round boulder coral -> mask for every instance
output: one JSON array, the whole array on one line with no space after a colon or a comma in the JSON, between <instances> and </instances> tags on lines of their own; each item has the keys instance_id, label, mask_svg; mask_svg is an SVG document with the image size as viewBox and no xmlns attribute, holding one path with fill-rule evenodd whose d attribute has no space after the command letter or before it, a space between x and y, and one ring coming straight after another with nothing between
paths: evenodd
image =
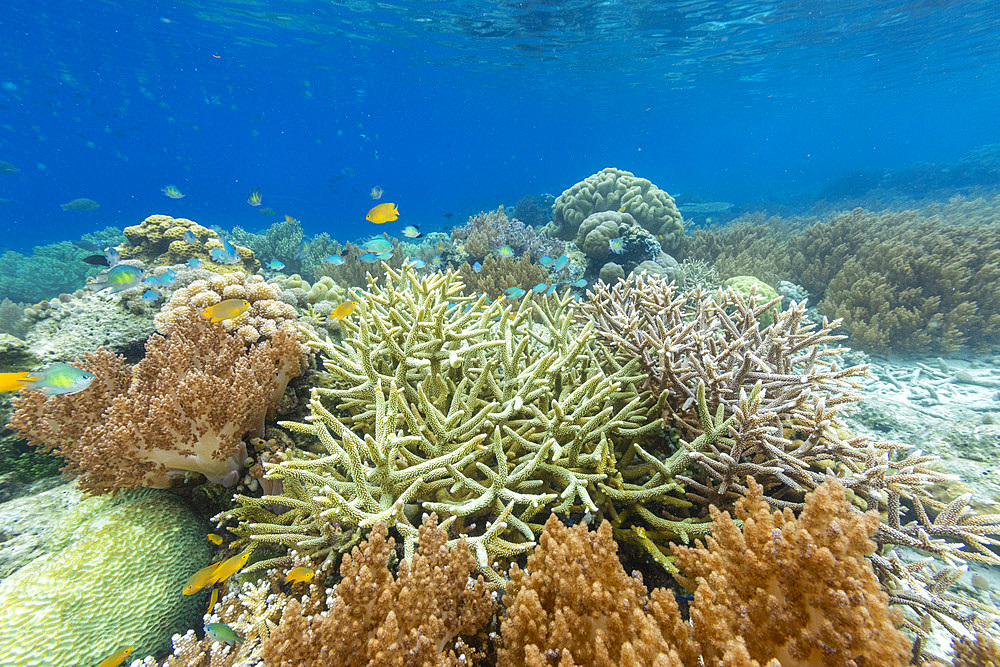
<instances>
[{"instance_id":1,"label":"round boulder coral","mask_svg":"<svg viewBox=\"0 0 1000 667\"><path fill-rule=\"evenodd\" d=\"M198 624L205 604L204 595L184 596L179 593L192 573L210 562L211 546L205 538L206 527L183 502L168 493L148 491L119 503L96 497L81 502L80 511L91 502L98 507L87 520L63 521L53 539L53 550L22 567L0 583L0 664L22 667L91 667L118 649L131 645L138 656L170 650L169 636Z\"/></svg>"},{"instance_id":2,"label":"round boulder coral","mask_svg":"<svg viewBox=\"0 0 1000 667\"><path fill-rule=\"evenodd\" d=\"M618 211L630 214L638 224L658 238L665 248L675 248L683 234L683 219L672 197L646 179L635 177L633 173L613 168L607 168L570 187L557 198L553 206L553 221L545 228L554 235L567 240L577 237L579 227L589 215L606 211Z\"/></svg>"},{"instance_id":3,"label":"round boulder coral","mask_svg":"<svg viewBox=\"0 0 1000 667\"><path fill-rule=\"evenodd\" d=\"M779 297L778 292L768 284L753 276L735 276L725 281L723 285L726 288L732 288L744 295L748 296L753 292L756 296L758 305ZM773 323L773 318L770 310L760 315L760 327L766 327ZM778 310L782 310L780 301L777 305Z\"/></svg>"},{"instance_id":4,"label":"round boulder coral","mask_svg":"<svg viewBox=\"0 0 1000 667\"><path fill-rule=\"evenodd\" d=\"M118 248L122 259L140 259L148 265L160 265L183 264L194 258L201 260L205 267L220 273L236 271L254 272L260 267L252 251L245 247L233 246L240 261L232 264L221 264L214 262L211 256L212 248L222 248L222 243L216 232L188 219L159 215L151 215L138 225L126 227L123 232L128 242ZM187 241L187 231L194 235L194 243Z\"/></svg>"}]
</instances>

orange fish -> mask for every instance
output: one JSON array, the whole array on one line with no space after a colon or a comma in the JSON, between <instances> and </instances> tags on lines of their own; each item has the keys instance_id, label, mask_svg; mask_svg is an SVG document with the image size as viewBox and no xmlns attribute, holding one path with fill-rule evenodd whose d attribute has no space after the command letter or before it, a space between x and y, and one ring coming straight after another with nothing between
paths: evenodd
<instances>
[{"instance_id":1,"label":"orange fish","mask_svg":"<svg viewBox=\"0 0 1000 667\"><path fill-rule=\"evenodd\" d=\"M345 301L336 307L335 310L331 313L331 317L336 320L342 320L353 312L357 305L357 302L353 301Z\"/></svg>"},{"instance_id":2,"label":"orange fish","mask_svg":"<svg viewBox=\"0 0 1000 667\"><path fill-rule=\"evenodd\" d=\"M214 323L237 317L243 313L250 307L250 303L243 299L227 299L204 310L202 314L205 318Z\"/></svg>"},{"instance_id":3,"label":"orange fish","mask_svg":"<svg viewBox=\"0 0 1000 667\"><path fill-rule=\"evenodd\" d=\"M397 220L399 213L396 203L383 203L375 206L370 210L366 216L366 220L378 224Z\"/></svg>"},{"instance_id":4,"label":"orange fish","mask_svg":"<svg viewBox=\"0 0 1000 667\"><path fill-rule=\"evenodd\" d=\"M15 391L25 388L24 381L37 379L31 373L25 372L7 372L5 373L0 373L0 392Z\"/></svg>"}]
</instances>

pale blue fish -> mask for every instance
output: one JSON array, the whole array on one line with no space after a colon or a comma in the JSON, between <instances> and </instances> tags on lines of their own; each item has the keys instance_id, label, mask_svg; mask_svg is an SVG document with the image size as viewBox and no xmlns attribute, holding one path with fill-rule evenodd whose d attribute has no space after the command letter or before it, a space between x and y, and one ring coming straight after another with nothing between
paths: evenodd
<instances>
[{"instance_id":1,"label":"pale blue fish","mask_svg":"<svg viewBox=\"0 0 1000 667\"><path fill-rule=\"evenodd\" d=\"M534 286L531 291L535 293L541 293L545 291L548 287L547 283L542 282Z\"/></svg>"},{"instance_id":2,"label":"pale blue fish","mask_svg":"<svg viewBox=\"0 0 1000 667\"><path fill-rule=\"evenodd\" d=\"M149 302L153 302L159 299L161 296L160 292L151 289L145 291L142 295L142 300Z\"/></svg>"},{"instance_id":3,"label":"pale blue fish","mask_svg":"<svg viewBox=\"0 0 1000 667\"><path fill-rule=\"evenodd\" d=\"M547 295L551 295L555 294L557 288L557 284L551 284L546 292Z\"/></svg>"},{"instance_id":4,"label":"pale blue fish","mask_svg":"<svg viewBox=\"0 0 1000 667\"><path fill-rule=\"evenodd\" d=\"M504 245L497 250L496 253L502 257L512 257L514 254L514 250L508 245Z\"/></svg>"},{"instance_id":5,"label":"pale blue fish","mask_svg":"<svg viewBox=\"0 0 1000 667\"><path fill-rule=\"evenodd\" d=\"M403 235L409 238L419 238L423 236L419 229L417 225L407 225L402 231Z\"/></svg>"},{"instance_id":6,"label":"pale blue fish","mask_svg":"<svg viewBox=\"0 0 1000 667\"><path fill-rule=\"evenodd\" d=\"M96 291L102 291L105 289L111 289L112 293L115 293L135 287L142 282L144 271L137 267L129 265L119 264L107 271L100 283L102 286Z\"/></svg>"},{"instance_id":7,"label":"pale blue fish","mask_svg":"<svg viewBox=\"0 0 1000 667\"><path fill-rule=\"evenodd\" d=\"M422 259L418 258L413 258L409 260L410 265L415 269L425 268L426 264Z\"/></svg>"},{"instance_id":8,"label":"pale blue fish","mask_svg":"<svg viewBox=\"0 0 1000 667\"><path fill-rule=\"evenodd\" d=\"M432 259L431 263L435 267L440 267L442 264L442 259L439 255L435 255Z\"/></svg>"},{"instance_id":9,"label":"pale blue fish","mask_svg":"<svg viewBox=\"0 0 1000 667\"><path fill-rule=\"evenodd\" d=\"M582 278L580 278L571 284L575 287L579 287L581 288L587 286L588 283L586 279Z\"/></svg>"},{"instance_id":10,"label":"pale blue fish","mask_svg":"<svg viewBox=\"0 0 1000 667\"><path fill-rule=\"evenodd\" d=\"M472 266L473 270L477 273L481 273L483 269L482 264L481 266L480 262L476 261Z\"/></svg>"},{"instance_id":11,"label":"pale blue fish","mask_svg":"<svg viewBox=\"0 0 1000 667\"><path fill-rule=\"evenodd\" d=\"M235 247L231 243L226 236L221 237L222 244L222 248L224 252L227 256L235 256L237 255Z\"/></svg>"},{"instance_id":12,"label":"pale blue fish","mask_svg":"<svg viewBox=\"0 0 1000 667\"><path fill-rule=\"evenodd\" d=\"M117 265L120 260L120 254L115 247L108 247L104 249L104 254L108 262L109 267L113 267Z\"/></svg>"},{"instance_id":13,"label":"pale blue fish","mask_svg":"<svg viewBox=\"0 0 1000 667\"><path fill-rule=\"evenodd\" d=\"M609 239L609 250L616 254L623 254L623 242L621 238L617 238Z\"/></svg>"},{"instance_id":14,"label":"pale blue fish","mask_svg":"<svg viewBox=\"0 0 1000 667\"><path fill-rule=\"evenodd\" d=\"M20 380L27 389L40 389L46 396L75 394L84 390L89 387L95 376L91 373L62 362L49 365L44 370L30 374L33 379Z\"/></svg>"},{"instance_id":15,"label":"pale blue fish","mask_svg":"<svg viewBox=\"0 0 1000 667\"><path fill-rule=\"evenodd\" d=\"M539 260L540 264L545 267L550 267L554 264L554 260L550 257L546 255L547 256L542 256Z\"/></svg>"},{"instance_id":16,"label":"pale blue fish","mask_svg":"<svg viewBox=\"0 0 1000 667\"><path fill-rule=\"evenodd\" d=\"M389 251L376 255L376 258L383 261L387 261L393 257L393 251Z\"/></svg>"},{"instance_id":17,"label":"pale blue fish","mask_svg":"<svg viewBox=\"0 0 1000 667\"><path fill-rule=\"evenodd\" d=\"M273 270L279 271L285 267L285 264L280 261L275 259L266 264L267 267Z\"/></svg>"},{"instance_id":18,"label":"pale blue fish","mask_svg":"<svg viewBox=\"0 0 1000 667\"><path fill-rule=\"evenodd\" d=\"M516 287L510 287L504 292L510 297L515 298L519 298L525 295L526 291L520 288Z\"/></svg>"},{"instance_id":19,"label":"pale blue fish","mask_svg":"<svg viewBox=\"0 0 1000 667\"><path fill-rule=\"evenodd\" d=\"M324 258L324 261L334 266L338 266L344 263L346 261L340 256L335 254Z\"/></svg>"},{"instance_id":20,"label":"pale blue fish","mask_svg":"<svg viewBox=\"0 0 1000 667\"><path fill-rule=\"evenodd\" d=\"M234 264L239 262L240 258L234 254L232 255L228 255L220 248L212 248L210 252L211 257L216 263L225 264Z\"/></svg>"},{"instance_id":21,"label":"pale blue fish","mask_svg":"<svg viewBox=\"0 0 1000 667\"><path fill-rule=\"evenodd\" d=\"M206 635L214 641L222 642L232 645L238 642L244 642L244 637L238 634L229 626L223 623L212 623L204 625L205 629Z\"/></svg>"},{"instance_id":22,"label":"pale blue fish","mask_svg":"<svg viewBox=\"0 0 1000 667\"><path fill-rule=\"evenodd\" d=\"M202 265L202 261L197 258L192 258L188 261L187 266L189 268L200 268Z\"/></svg>"},{"instance_id":23,"label":"pale blue fish","mask_svg":"<svg viewBox=\"0 0 1000 667\"><path fill-rule=\"evenodd\" d=\"M184 234L184 240L189 244L195 245L198 241L197 236L190 230L186 230Z\"/></svg>"},{"instance_id":24,"label":"pale blue fish","mask_svg":"<svg viewBox=\"0 0 1000 667\"><path fill-rule=\"evenodd\" d=\"M379 258L373 253L369 252L364 254L359 257L359 260L365 263L369 263L370 264L376 262Z\"/></svg>"},{"instance_id":25,"label":"pale blue fish","mask_svg":"<svg viewBox=\"0 0 1000 667\"><path fill-rule=\"evenodd\" d=\"M371 253L376 254L384 253L392 250L392 245L390 241L383 237L375 237L362 244L362 248Z\"/></svg>"},{"instance_id":26,"label":"pale blue fish","mask_svg":"<svg viewBox=\"0 0 1000 667\"><path fill-rule=\"evenodd\" d=\"M553 270L560 271L568 265L569 259L566 255L562 255L556 260L553 265Z\"/></svg>"}]
</instances>

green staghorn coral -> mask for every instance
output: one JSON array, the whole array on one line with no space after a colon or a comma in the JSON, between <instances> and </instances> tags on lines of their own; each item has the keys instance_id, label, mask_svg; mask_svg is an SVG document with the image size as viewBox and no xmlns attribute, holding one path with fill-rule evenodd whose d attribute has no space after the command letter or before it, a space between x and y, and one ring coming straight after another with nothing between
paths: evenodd
<instances>
[{"instance_id":1,"label":"green staghorn coral","mask_svg":"<svg viewBox=\"0 0 1000 667\"><path fill-rule=\"evenodd\" d=\"M241 521L233 531L244 541L282 545L319 559L335 557L343 537L338 526L370 526L383 520L401 533L407 555L413 554L421 511L437 512L453 540L464 539L475 555L479 569L496 584L502 582L494 562L531 548L549 512L599 512L605 496L598 484L615 476L615 450L630 447L634 438L659 428L655 400L636 392L636 364L618 364L596 344L592 323L576 324L577 310L569 296L511 303L461 295L464 286L454 272L419 277L409 266L397 271L387 268L384 287L371 278L354 316L345 321L344 342L312 342L325 358L327 387L314 388L307 423L285 422L283 427L318 438L323 454L286 453L283 461L267 463L267 479L281 482L282 492L260 498L237 496L238 507L225 516ZM261 568L286 559L259 562ZM276 503L289 511L273 513Z\"/></svg>"}]
</instances>

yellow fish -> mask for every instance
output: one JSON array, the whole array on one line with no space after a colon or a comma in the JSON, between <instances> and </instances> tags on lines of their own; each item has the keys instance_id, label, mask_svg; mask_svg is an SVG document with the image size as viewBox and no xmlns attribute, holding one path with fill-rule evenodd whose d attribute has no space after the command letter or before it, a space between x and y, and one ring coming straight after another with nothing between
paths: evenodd
<instances>
[{"instance_id":1,"label":"yellow fish","mask_svg":"<svg viewBox=\"0 0 1000 667\"><path fill-rule=\"evenodd\" d=\"M196 572L190 579L182 590L182 594L187 595L191 595L196 593L205 587L215 582L213 577L220 564L214 563Z\"/></svg>"},{"instance_id":2,"label":"yellow fish","mask_svg":"<svg viewBox=\"0 0 1000 667\"><path fill-rule=\"evenodd\" d=\"M130 654L134 648L134 646L129 646L117 651L99 663L98 667L118 667Z\"/></svg>"},{"instance_id":3,"label":"yellow fish","mask_svg":"<svg viewBox=\"0 0 1000 667\"><path fill-rule=\"evenodd\" d=\"M211 322L215 323L224 320L232 319L237 317L243 313L250 307L250 303L243 299L227 299L208 308L203 311L203 316Z\"/></svg>"},{"instance_id":4,"label":"yellow fish","mask_svg":"<svg viewBox=\"0 0 1000 667\"><path fill-rule=\"evenodd\" d=\"M208 540L214 544L219 545L223 542L223 537L217 534L213 533L209 533L207 536Z\"/></svg>"},{"instance_id":5,"label":"yellow fish","mask_svg":"<svg viewBox=\"0 0 1000 667\"><path fill-rule=\"evenodd\" d=\"M618 210L618 212L625 212L626 210L626 206L621 206Z\"/></svg>"},{"instance_id":6,"label":"yellow fish","mask_svg":"<svg viewBox=\"0 0 1000 667\"><path fill-rule=\"evenodd\" d=\"M251 193L246 202L253 206L260 206L262 202L262 197L260 192L258 188L254 188Z\"/></svg>"},{"instance_id":7,"label":"yellow fish","mask_svg":"<svg viewBox=\"0 0 1000 667\"><path fill-rule=\"evenodd\" d=\"M7 372L5 373L0 373L0 392L15 391L25 388L26 386L23 382L27 380L32 380L36 378L27 372Z\"/></svg>"},{"instance_id":8,"label":"yellow fish","mask_svg":"<svg viewBox=\"0 0 1000 667\"><path fill-rule=\"evenodd\" d=\"M293 583L310 581L313 577L315 573L313 569L304 566L300 566L294 568L288 572L285 578L285 583Z\"/></svg>"},{"instance_id":9,"label":"yellow fish","mask_svg":"<svg viewBox=\"0 0 1000 667\"><path fill-rule=\"evenodd\" d=\"M353 301L345 301L336 307L335 310L331 313L331 317L336 320L342 320L353 312L357 305L357 302Z\"/></svg>"},{"instance_id":10,"label":"yellow fish","mask_svg":"<svg viewBox=\"0 0 1000 667\"><path fill-rule=\"evenodd\" d=\"M292 223L297 222L295 218L291 216L286 214L287 215L284 215L286 222Z\"/></svg>"},{"instance_id":11,"label":"yellow fish","mask_svg":"<svg viewBox=\"0 0 1000 667\"><path fill-rule=\"evenodd\" d=\"M238 572L246 563L250 556L250 551L249 550L221 562L218 566L213 575L210 583L215 583L224 581L232 575Z\"/></svg>"},{"instance_id":12,"label":"yellow fish","mask_svg":"<svg viewBox=\"0 0 1000 667\"><path fill-rule=\"evenodd\" d=\"M378 224L397 220L399 213L396 203L383 203L375 206L370 210L366 216L366 220Z\"/></svg>"},{"instance_id":13,"label":"yellow fish","mask_svg":"<svg viewBox=\"0 0 1000 667\"><path fill-rule=\"evenodd\" d=\"M211 596L209 605L207 611L210 615L214 607L218 600L219 594L219 588L213 588Z\"/></svg>"}]
</instances>

